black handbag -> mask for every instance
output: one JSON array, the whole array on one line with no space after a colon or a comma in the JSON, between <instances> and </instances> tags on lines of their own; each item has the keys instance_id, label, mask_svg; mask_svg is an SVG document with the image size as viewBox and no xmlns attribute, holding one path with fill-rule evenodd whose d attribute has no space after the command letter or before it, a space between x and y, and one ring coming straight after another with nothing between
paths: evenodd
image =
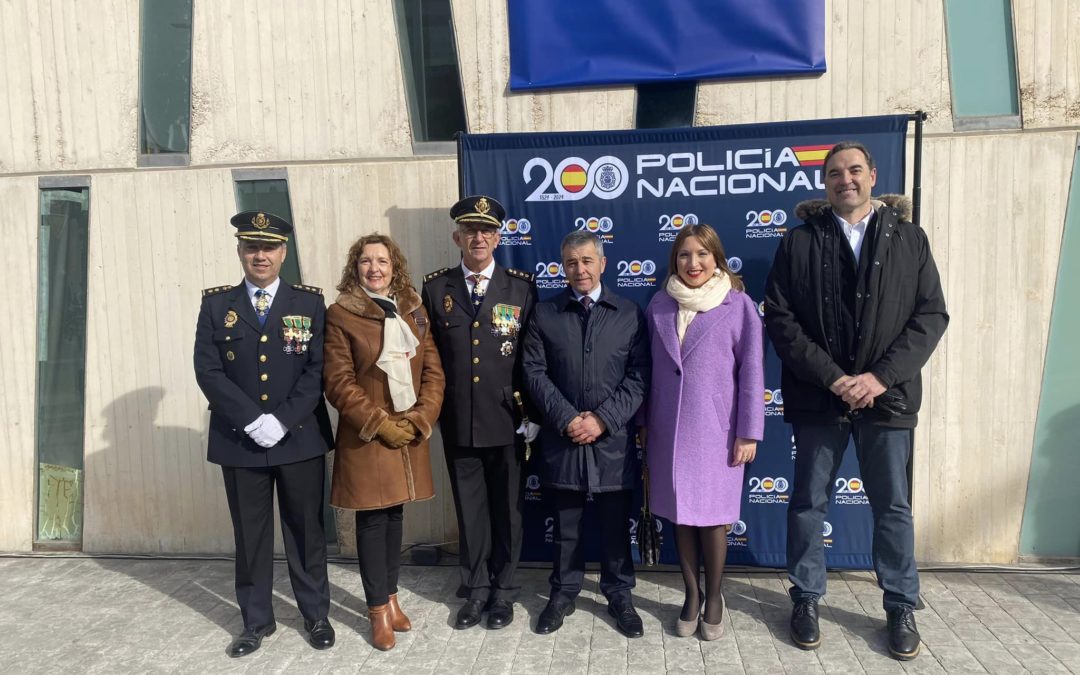
<instances>
[{"instance_id":1,"label":"black handbag","mask_svg":"<svg viewBox=\"0 0 1080 675\"><path fill-rule=\"evenodd\" d=\"M659 562L662 537L657 528L657 520L650 510L649 501L649 472L645 449L642 447L642 472L643 504L641 510L641 517L637 529L637 541L639 549L640 558L643 564L648 567L653 567Z\"/></svg>"}]
</instances>

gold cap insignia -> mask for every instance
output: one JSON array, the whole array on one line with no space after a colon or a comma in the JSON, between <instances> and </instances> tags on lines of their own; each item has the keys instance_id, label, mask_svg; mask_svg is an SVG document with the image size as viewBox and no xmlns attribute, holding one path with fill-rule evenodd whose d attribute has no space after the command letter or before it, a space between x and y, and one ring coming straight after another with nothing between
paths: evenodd
<instances>
[{"instance_id":1,"label":"gold cap insignia","mask_svg":"<svg viewBox=\"0 0 1080 675\"><path fill-rule=\"evenodd\" d=\"M264 212L259 212L256 216L252 218L252 225L257 229L261 230L265 229L270 225L269 221L266 216Z\"/></svg>"},{"instance_id":2,"label":"gold cap insignia","mask_svg":"<svg viewBox=\"0 0 1080 675\"><path fill-rule=\"evenodd\" d=\"M476 203L474 208L476 212L480 214L485 215L490 211L490 205L486 197L481 197Z\"/></svg>"}]
</instances>

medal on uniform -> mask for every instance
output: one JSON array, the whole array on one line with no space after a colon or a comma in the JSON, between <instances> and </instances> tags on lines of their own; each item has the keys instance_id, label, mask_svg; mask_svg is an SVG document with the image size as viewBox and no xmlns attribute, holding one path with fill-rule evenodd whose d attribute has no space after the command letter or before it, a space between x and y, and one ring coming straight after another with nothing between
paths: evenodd
<instances>
[{"instance_id":1,"label":"medal on uniform","mask_svg":"<svg viewBox=\"0 0 1080 675\"><path fill-rule=\"evenodd\" d=\"M291 315L282 317L283 327L282 335L284 344L283 351L289 354L297 353L296 343L299 337L298 326L294 326L294 320L300 317L291 316Z\"/></svg>"},{"instance_id":2,"label":"medal on uniform","mask_svg":"<svg viewBox=\"0 0 1080 675\"><path fill-rule=\"evenodd\" d=\"M500 352L504 357L512 354L514 347L513 343L509 340L505 340L502 344L500 348Z\"/></svg>"},{"instance_id":3,"label":"medal on uniform","mask_svg":"<svg viewBox=\"0 0 1080 675\"><path fill-rule=\"evenodd\" d=\"M444 296L443 303L444 313L448 314L452 312L454 305L453 298L451 294L447 294Z\"/></svg>"},{"instance_id":4,"label":"medal on uniform","mask_svg":"<svg viewBox=\"0 0 1080 675\"><path fill-rule=\"evenodd\" d=\"M232 310L229 310L226 315L224 321L224 327L229 328L234 327L238 319L238 316L236 312Z\"/></svg>"},{"instance_id":5,"label":"medal on uniform","mask_svg":"<svg viewBox=\"0 0 1080 675\"><path fill-rule=\"evenodd\" d=\"M299 348L298 353L303 354L308 351L308 346L312 336L311 327L312 320L310 317L303 316L299 317L301 325L300 325Z\"/></svg>"},{"instance_id":6,"label":"medal on uniform","mask_svg":"<svg viewBox=\"0 0 1080 675\"><path fill-rule=\"evenodd\" d=\"M492 327L492 334L497 337L514 337L518 334L520 327L520 318L521 308L519 307L501 303L493 306L491 319Z\"/></svg>"}]
</instances>

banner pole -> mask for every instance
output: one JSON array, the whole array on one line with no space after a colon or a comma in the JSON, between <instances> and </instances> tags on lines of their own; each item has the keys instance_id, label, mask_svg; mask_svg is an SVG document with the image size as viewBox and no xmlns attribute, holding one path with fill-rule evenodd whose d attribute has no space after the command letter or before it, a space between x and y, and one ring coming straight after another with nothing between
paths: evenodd
<instances>
[{"instance_id":1,"label":"banner pole","mask_svg":"<svg viewBox=\"0 0 1080 675\"><path fill-rule=\"evenodd\" d=\"M928 117L926 112L920 110L909 117L915 122L915 138L912 199L912 219L914 224L920 225L921 205L921 181L922 159L923 124Z\"/></svg>"},{"instance_id":2,"label":"banner pole","mask_svg":"<svg viewBox=\"0 0 1080 675\"><path fill-rule=\"evenodd\" d=\"M458 183L459 192L458 199L462 199L466 196L465 191L465 178L463 170L463 142L464 132L458 131L454 133L454 138L457 148L457 161Z\"/></svg>"}]
</instances>

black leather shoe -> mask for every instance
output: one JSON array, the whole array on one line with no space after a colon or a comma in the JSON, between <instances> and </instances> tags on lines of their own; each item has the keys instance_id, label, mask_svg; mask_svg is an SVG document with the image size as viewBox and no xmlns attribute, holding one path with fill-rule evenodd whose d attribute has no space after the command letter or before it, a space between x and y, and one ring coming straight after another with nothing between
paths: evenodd
<instances>
[{"instance_id":1,"label":"black leather shoe","mask_svg":"<svg viewBox=\"0 0 1080 675\"><path fill-rule=\"evenodd\" d=\"M227 650L228 656L234 658L245 656L259 649L263 638L274 633L277 625L273 623L266 626L252 629L246 628L241 634L233 640Z\"/></svg>"},{"instance_id":2,"label":"black leather shoe","mask_svg":"<svg viewBox=\"0 0 1080 675\"><path fill-rule=\"evenodd\" d=\"M805 650L814 650L820 645L820 635L818 617L818 598L806 598L795 601L790 622L790 637L798 648Z\"/></svg>"},{"instance_id":3,"label":"black leather shoe","mask_svg":"<svg viewBox=\"0 0 1080 675\"><path fill-rule=\"evenodd\" d=\"M335 631L328 619L325 618L312 622L305 620L304 626L309 635L308 640L309 644L316 649L327 649L333 646L336 638Z\"/></svg>"},{"instance_id":4,"label":"black leather shoe","mask_svg":"<svg viewBox=\"0 0 1080 675\"><path fill-rule=\"evenodd\" d=\"M629 600L617 600L609 603L607 611L615 620L617 629L624 635L629 638L643 637L643 624L641 619Z\"/></svg>"},{"instance_id":5,"label":"black leather shoe","mask_svg":"<svg viewBox=\"0 0 1080 675\"><path fill-rule=\"evenodd\" d=\"M554 632L561 628L565 617L573 614L576 608L573 601L565 602L557 602L554 600L550 600L539 617L535 630L536 634L546 635Z\"/></svg>"},{"instance_id":6,"label":"black leather shoe","mask_svg":"<svg viewBox=\"0 0 1080 675\"><path fill-rule=\"evenodd\" d=\"M898 660L905 661L914 659L920 653L921 640L916 625L913 610L910 606L898 606L887 611L888 636L889 650L891 655Z\"/></svg>"},{"instance_id":7,"label":"black leather shoe","mask_svg":"<svg viewBox=\"0 0 1080 675\"><path fill-rule=\"evenodd\" d=\"M514 615L512 604L505 600L496 600L489 603L487 608L488 614L486 628L495 630L503 628L509 625L513 620Z\"/></svg>"},{"instance_id":8,"label":"black leather shoe","mask_svg":"<svg viewBox=\"0 0 1080 675\"><path fill-rule=\"evenodd\" d=\"M481 621L484 602L480 600L475 600L471 599L466 601L457 614L454 629L466 629L476 625Z\"/></svg>"}]
</instances>

